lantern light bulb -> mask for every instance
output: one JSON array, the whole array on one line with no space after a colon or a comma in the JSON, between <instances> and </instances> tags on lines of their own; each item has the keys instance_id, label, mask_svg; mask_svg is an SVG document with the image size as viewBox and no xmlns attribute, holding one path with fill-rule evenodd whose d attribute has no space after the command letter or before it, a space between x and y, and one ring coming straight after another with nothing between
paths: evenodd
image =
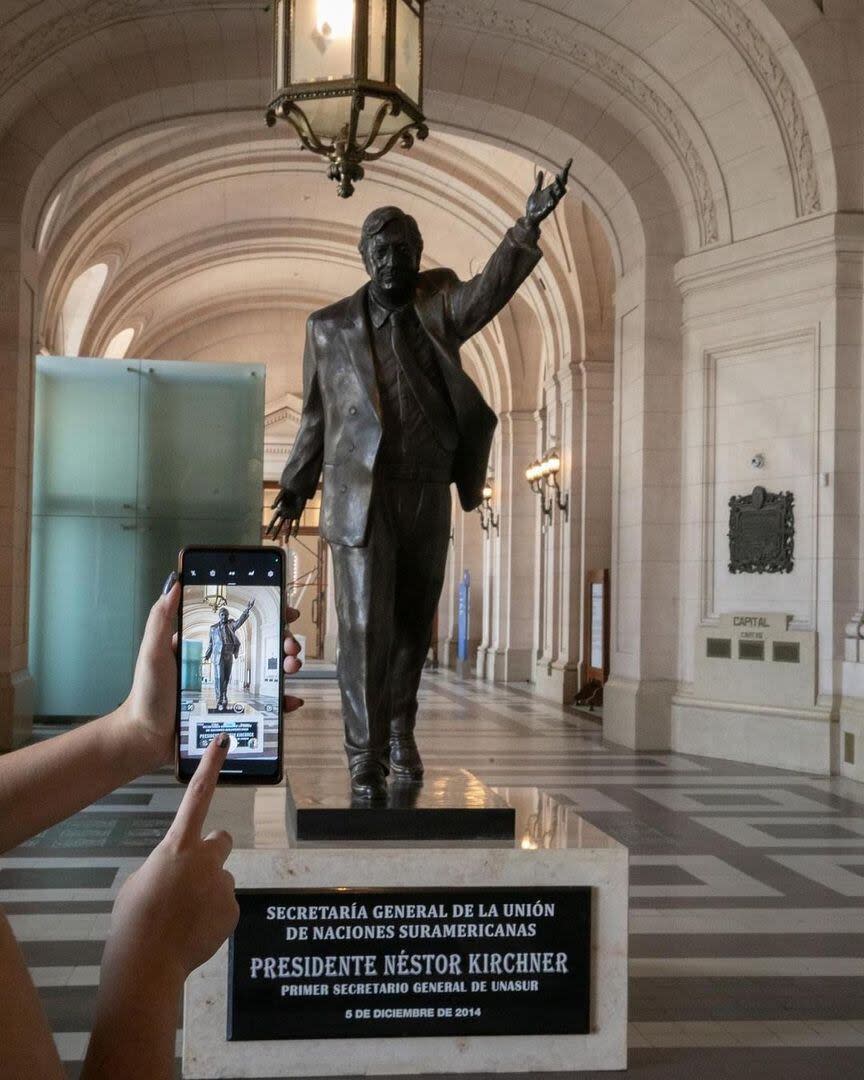
<instances>
[{"instance_id":1,"label":"lantern light bulb","mask_svg":"<svg viewBox=\"0 0 864 1080\"><path fill-rule=\"evenodd\" d=\"M354 5L353 0L317 0L316 7L316 29L324 39L346 39L351 37L353 31L354 15Z\"/></svg>"}]
</instances>

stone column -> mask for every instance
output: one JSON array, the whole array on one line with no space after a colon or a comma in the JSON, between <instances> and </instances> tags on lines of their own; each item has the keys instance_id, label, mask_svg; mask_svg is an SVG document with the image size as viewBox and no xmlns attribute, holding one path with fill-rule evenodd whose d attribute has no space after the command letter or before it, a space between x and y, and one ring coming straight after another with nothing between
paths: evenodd
<instances>
[{"instance_id":1,"label":"stone column","mask_svg":"<svg viewBox=\"0 0 864 1080\"><path fill-rule=\"evenodd\" d=\"M452 668L455 664L458 635L458 589L460 578L458 569L457 550L457 533L461 526L461 514L455 490L451 485L451 495L453 502L451 531L445 571L445 578L439 603L437 633L439 666ZM458 542L461 550L461 535Z\"/></svg>"},{"instance_id":2,"label":"stone column","mask_svg":"<svg viewBox=\"0 0 864 1080\"><path fill-rule=\"evenodd\" d=\"M613 411L614 369L608 361L584 364L583 379L583 480L581 493L582 505L581 515L583 534L581 549L582 558L579 579L581 586L580 622L578 632L579 654L579 688L584 685L591 655L586 652L587 630L591 615L585 584L588 570L607 569L611 568Z\"/></svg>"},{"instance_id":3,"label":"stone column","mask_svg":"<svg viewBox=\"0 0 864 1080\"><path fill-rule=\"evenodd\" d=\"M525 469L535 456L536 434L536 419L533 411L511 411L500 416L501 453L495 480L493 510L499 517L499 530L490 532L489 547L494 549L496 566L491 643L486 653L485 676L495 681L528 681L531 677L533 667L534 581L536 496L532 493L524 476Z\"/></svg>"},{"instance_id":4,"label":"stone column","mask_svg":"<svg viewBox=\"0 0 864 1080\"><path fill-rule=\"evenodd\" d=\"M545 628L543 653L536 663L534 681L537 695L561 703L570 703L578 690L579 632L581 601L580 582L582 534L583 418L582 365L572 364L558 374L547 388L547 417L556 417L555 426L550 423L545 450L557 445L561 460L561 468L558 478L560 493L550 490L543 497L552 501L551 518L546 518L545 545Z\"/></svg>"},{"instance_id":5,"label":"stone column","mask_svg":"<svg viewBox=\"0 0 864 1080\"><path fill-rule=\"evenodd\" d=\"M465 569L469 570L471 577L471 602L468 643L468 657L464 664L457 661L457 668L465 674L475 673L477 663L477 653L481 643L483 630L483 576L484 558L483 554L484 534L481 528L479 515L475 512L465 513L460 508L457 512L455 584L458 591Z\"/></svg>"},{"instance_id":6,"label":"stone column","mask_svg":"<svg viewBox=\"0 0 864 1080\"><path fill-rule=\"evenodd\" d=\"M29 540L30 532L32 435L32 377L38 315L35 253L21 249L19 225L0 225L0 431L4 432L0 445L0 750L8 750L25 742L32 730L33 684L28 667Z\"/></svg>"},{"instance_id":7,"label":"stone column","mask_svg":"<svg viewBox=\"0 0 864 1080\"><path fill-rule=\"evenodd\" d=\"M677 685L679 601L679 554L681 454L681 308L669 261L656 257L618 281L616 309L612 567L611 572L611 673L604 692L603 732L610 741L639 749L662 749L670 746L672 697Z\"/></svg>"},{"instance_id":8,"label":"stone column","mask_svg":"<svg viewBox=\"0 0 864 1080\"><path fill-rule=\"evenodd\" d=\"M470 516L475 519L482 536L481 551L481 579L475 583L472 574L472 616L474 602L478 602L480 609L480 639L475 660L475 674L483 678L486 673L486 658L492 649L492 638L499 576L497 572L498 556L498 546L494 531L483 529L480 514L476 511ZM494 446L489 468L494 471L495 448ZM477 591L473 590L476 583Z\"/></svg>"}]
</instances>

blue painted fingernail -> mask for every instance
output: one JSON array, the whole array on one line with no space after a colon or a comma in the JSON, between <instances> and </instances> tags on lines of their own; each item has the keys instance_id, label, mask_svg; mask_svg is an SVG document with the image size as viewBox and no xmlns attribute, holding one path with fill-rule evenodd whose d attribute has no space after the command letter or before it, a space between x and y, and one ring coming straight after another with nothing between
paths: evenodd
<instances>
[{"instance_id":1,"label":"blue painted fingernail","mask_svg":"<svg viewBox=\"0 0 864 1080\"><path fill-rule=\"evenodd\" d=\"M172 570L164 583L162 591L162 595L167 595L171 590L177 580L177 571Z\"/></svg>"}]
</instances>

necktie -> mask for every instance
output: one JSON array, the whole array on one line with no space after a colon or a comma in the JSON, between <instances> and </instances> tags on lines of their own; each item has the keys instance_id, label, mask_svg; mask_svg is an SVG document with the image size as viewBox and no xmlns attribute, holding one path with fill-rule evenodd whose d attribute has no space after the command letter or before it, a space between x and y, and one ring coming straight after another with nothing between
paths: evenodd
<instances>
[{"instance_id":1,"label":"necktie","mask_svg":"<svg viewBox=\"0 0 864 1080\"><path fill-rule=\"evenodd\" d=\"M390 317L393 351L400 368L427 421L445 450L452 453L458 444L458 433L452 408L444 397L445 389L439 390L420 366L418 355L424 344L418 340L417 332L423 332L419 326L415 326L416 318L410 305L393 313Z\"/></svg>"}]
</instances>

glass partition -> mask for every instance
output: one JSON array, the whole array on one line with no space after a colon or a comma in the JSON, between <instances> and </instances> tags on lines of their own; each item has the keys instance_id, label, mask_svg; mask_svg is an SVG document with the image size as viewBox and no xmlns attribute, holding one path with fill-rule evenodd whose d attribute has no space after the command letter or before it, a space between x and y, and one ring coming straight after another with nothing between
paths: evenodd
<instances>
[{"instance_id":1,"label":"glass partition","mask_svg":"<svg viewBox=\"0 0 864 1080\"><path fill-rule=\"evenodd\" d=\"M36 370L30 625L30 662L36 685L36 714L46 716L88 716L111 710L126 697L145 618L183 546L260 544L264 395L264 367L248 365L37 357Z\"/></svg>"}]
</instances>

